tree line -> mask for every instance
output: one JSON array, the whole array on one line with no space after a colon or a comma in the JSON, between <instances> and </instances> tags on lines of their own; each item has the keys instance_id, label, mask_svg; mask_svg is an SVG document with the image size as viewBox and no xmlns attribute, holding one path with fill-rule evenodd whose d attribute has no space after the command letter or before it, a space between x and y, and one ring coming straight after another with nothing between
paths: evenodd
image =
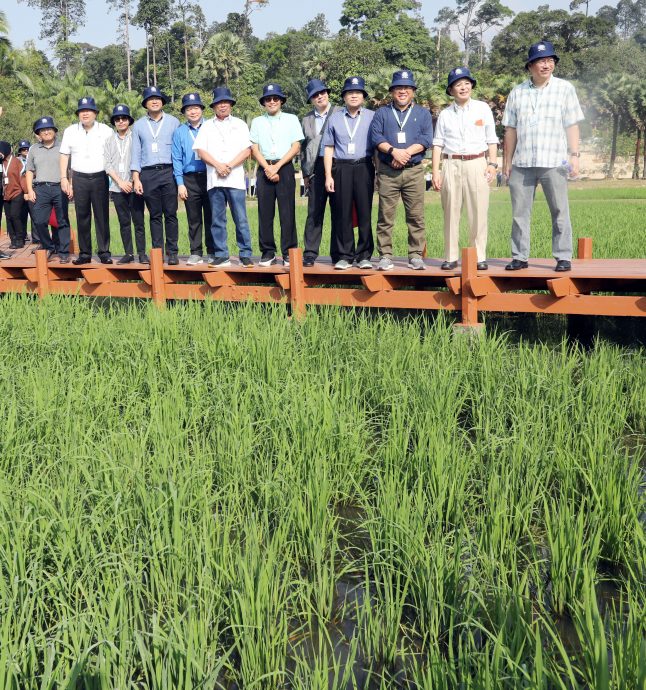
<instances>
[{"instance_id":1,"label":"tree line","mask_svg":"<svg viewBox=\"0 0 646 690\"><path fill-rule=\"evenodd\" d=\"M335 95L348 74L363 74L375 106L385 99L392 71L405 67L414 71L419 85L418 99L436 114L448 101L443 85L449 69L460 64L468 65L478 80L476 96L489 102L499 123L509 90L523 77L527 45L544 37L554 43L561 58L556 74L575 81L587 116L583 134L605 151L607 175L613 176L617 154L634 153L633 177L646 177L646 0L619 0L616 6L603 5L593 13L590 0L572 0L569 11L541 5L534 10L515 14L499 0L454 0L455 5L442 7L429 28L422 18L418 0L344 0L338 33L332 33L324 15L319 13L303 26L259 38L252 33L251 14L271 11L270 0L241 0L240 10L209 24L199 4L186 0L106 0L116 25L113 43L100 48L77 40L85 20L85 0L19 0L41 10L40 37L51 46L51 59L31 42L20 48L12 45L5 15L0 11L0 92L5 116L0 119L0 136L11 141L29 134L29 124L46 110L64 125L71 121L79 94L92 93L101 105L104 120L117 100L140 112L139 95L145 85L158 85L171 97L175 111L182 93L199 88L207 98L214 85L227 84L237 96L236 114L248 119L258 114L258 94L263 83L278 81L289 96L287 110L302 115L309 109L303 86L312 76L325 79ZM144 48L134 48L131 44L131 27L144 29Z\"/></svg>"}]
</instances>

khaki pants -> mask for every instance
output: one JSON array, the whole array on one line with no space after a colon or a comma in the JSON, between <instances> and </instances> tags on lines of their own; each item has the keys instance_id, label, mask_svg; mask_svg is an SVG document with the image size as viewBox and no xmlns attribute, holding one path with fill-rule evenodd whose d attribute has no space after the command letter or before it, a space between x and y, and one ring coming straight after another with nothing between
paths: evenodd
<instances>
[{"instance_id":1,"label":"khaki pants","mask_svg":"<svg viewBox=\"0 0 646 690\"><path fill-rule=\"evenodd\" d=\"M475 246L478 262L486 261L486 250L488 229L487 218L489 203L489 186L485 177L486 161L484 157L466 161L454 159L443 160L441 198L444 214L444 226L445 260L452 262L459 260L459 233L461 210L466 207L469 230L469 246Z\"/></svg>"},{"instance_id":2,"label":"khaki pants","mask_svg":"<svg viewBox=\"0 0 646 690\"><path fill-rule=\"evenodd\" d=\"M421 257L425 246L424 195L425 189L424 170L421 164L414 167L397 170L380 161L378 177L379 208L377 230L377 244L380 257L392 257L392 234L395 218L397 205L401 197L404 205L406 221L408 228L408 258Z\"/></svg>"}]
</instances>

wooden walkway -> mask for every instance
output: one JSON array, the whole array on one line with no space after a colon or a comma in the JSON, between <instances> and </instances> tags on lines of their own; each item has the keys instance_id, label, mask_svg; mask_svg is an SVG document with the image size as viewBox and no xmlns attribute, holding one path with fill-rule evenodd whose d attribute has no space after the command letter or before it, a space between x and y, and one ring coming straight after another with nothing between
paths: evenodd
<instances>
[{"instance_id":1,"label":"wooden walkway","mask_svg":"<svg viewBox=\"0 0 646 690\"><path fill-rule=\"evenodd\" d=\"M461 266L453 271L441 271L439 259L425 258L426 271L408 270L406 259L395 259L395 270L385 272L353 268L346 271L336 271L328 258L321 258L313 268L303 268L301 249L290 250L290 267L277 266L244 268L234 256L230 267L216 268L207 265L187 266L183 257L178 267L164 264L161 250L151 250L151 264L103 265L96 259L89 265L60 264L57 256L48 262L44 250L33 254L30 245L13 253L10 259L0 262L0 292L27 292L42 296L52 293L107 297L148 298L162 306L167 300L185 299L290 303L294 316L304 316L308 305L337 305L349 307L376 307L394 309L443 309L461 311L461 325L468 328L479 328L479 312L536 312L558 314L624 316L646 316L646 259L592 259L592 239L581 238L578 245L578 257L569 273L555 273L553 259L533 259L526 270L510 272L504 268L509 259L490 259L487 272L477 272L475 249L463 249ZM7 235L0 235L0 249L9 252Z\"/></svg>"}]
</instances>

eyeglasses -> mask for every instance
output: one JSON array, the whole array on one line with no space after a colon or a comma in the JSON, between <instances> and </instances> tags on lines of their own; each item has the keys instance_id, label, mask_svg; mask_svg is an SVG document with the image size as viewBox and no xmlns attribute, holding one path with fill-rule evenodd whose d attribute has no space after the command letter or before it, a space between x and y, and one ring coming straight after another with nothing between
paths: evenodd
<instances>
[{"instance_id":1,"label":"eyeglasses","mask_svg":"<svg viewBox=\"0 0 646 690\"><path fill-rule=\"evenodd\" d=\"M280 97L276 96L268 96L264 98L264 102L268 102L281 101Z\"/></svg>"},{"instance_id":2,"label":"eyeglasses","mask_svg":"<svg viewBox=\"0 0 646 690\"><path fill-rule=\"evenodd\" d=\"M543 58L540 58L536 60L535 60L530 64L546 64L548 65L555 64L555 59L552 57L547 57Z\"/></svg>"},{"instance_id":3,"label":"eyeglasses","mask_svg":"<svg viewBox=\"0 0 646 690\"><path fill-rule=\"evenodd\" d=\"M312 96L313 99L317 99L328 94L327 93L326 91L321 91L316 93Z\"/></svg>"}]
</instances>

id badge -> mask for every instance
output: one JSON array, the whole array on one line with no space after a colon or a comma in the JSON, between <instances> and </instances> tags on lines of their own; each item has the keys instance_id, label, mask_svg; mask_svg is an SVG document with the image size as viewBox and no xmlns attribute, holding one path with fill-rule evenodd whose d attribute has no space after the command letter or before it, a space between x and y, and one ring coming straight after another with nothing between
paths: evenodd
<instances>
[{"instance_id":1,"label":"id badge","mask_svg":"<svg viewBox=\"0 0 646 690\"><path fill-rule=\"evenodd\" d=\"M356 146L354 142L349 142L347 146L347 153L353 156L356 152Z\"/></svg>"},{"instance_id":2,"label":"id badge","mask_svg":"<svg viewBox=\"0 0 646 690\"><path fill-rule=\"evenodd\" d=\"M9 181L8 175L7 177L6 175L3 179L4 181L4 185L8 185Z\"/></svg>"},{"instance_id":3,"label":"id badge","mask_svg":"<svg viewBox=\"0 0 646 690\"><path fill-rule=\"evenodd\" d=\"M406 133L402 131L399 131L397 135L397 143L400 144L405 144L406 142Z\"/></svg>"},{"instance_id":4,"label":"id badge","mask_svg":"<svg viewBox=\"0 0 646 690\"><path fill-rule=\"evenodd\" d=\"M151 147L152 154L153 153L158 153L159 148L157 142L152 142Z\"/></svg>"}]
</instances>

